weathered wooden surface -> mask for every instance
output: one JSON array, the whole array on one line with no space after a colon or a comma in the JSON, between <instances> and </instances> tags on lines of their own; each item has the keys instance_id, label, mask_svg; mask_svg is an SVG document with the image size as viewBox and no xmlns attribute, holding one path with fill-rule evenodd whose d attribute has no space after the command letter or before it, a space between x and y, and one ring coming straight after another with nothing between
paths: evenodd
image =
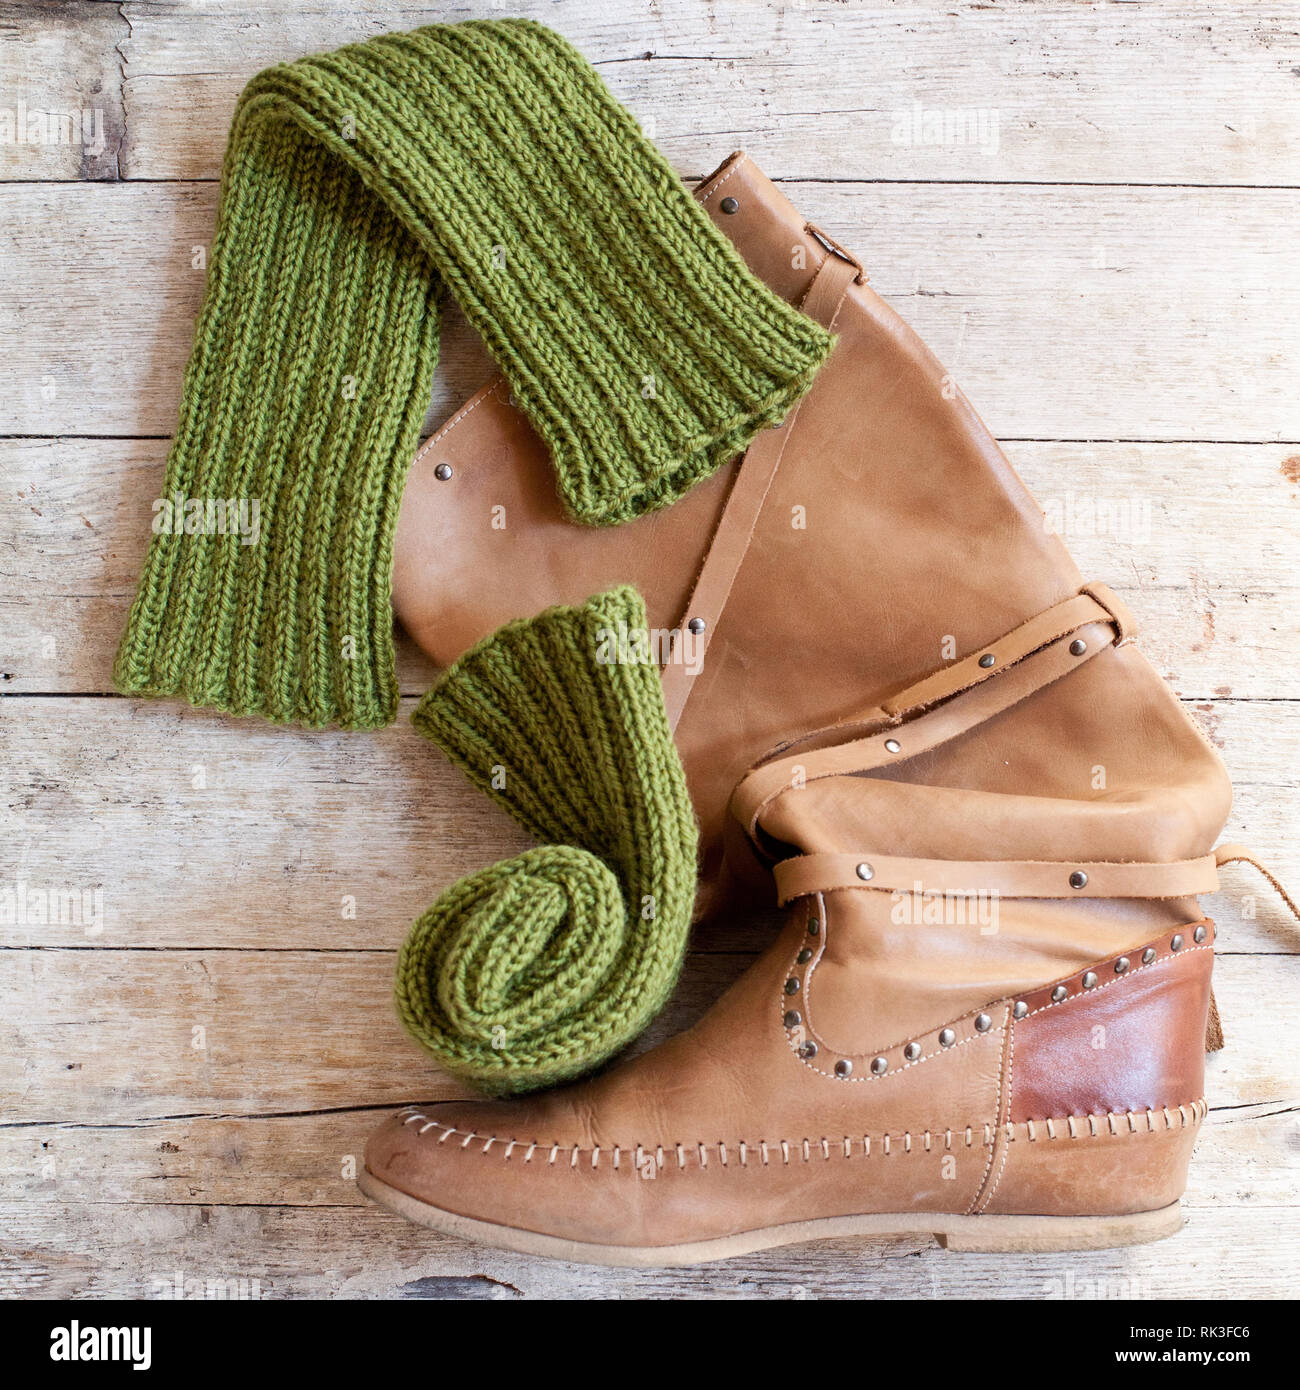
<instances>
[{"instance_id":1,"label":"weathered wooden surface","mask_svg":"<svg viewBox=\"0 0 1300 1390\"><path fill-rule=\"evenodd\" d=\"M410 922L456 877L525 847L521 833L403 720L372 735L280 729L257 721L235 721L182 705L92 698L9 697L0 704L9 813L5 848L12 874L36 889L46 882L103 894L98 931L78 920L39 926L0 925L0 947L209 948L395 950ZM1188 703L1233 770L1236 796L1228 837L1248 839L1283 875L1300 882L1292 809L1300 745L1300 701L1217 699ZM1225 869L1226 897L1255 894L1260 913L1248 936L1231 935L1233 949L1287 950L1297 943L1285 933L1269 940L1253 934L1281 920L1279 906L1249 868ZM749 949L746 926L702 932L700 945L708 949Z\"/></svg>"},{"instance_id":2,"label":"weathered wooden surface","mask_svg":"<svg viewBox=\"0 0 1300 1390\"><path fill-rule=\"evenodd\" d=\"M862 257L875 287L913 324L975 402L994 433L1006 439L1300 441L1300 395L1294 390L1293 351L1300 288L1293 247L1283 230L1300 222L1300 189L1152 188L906 184L866 185L810 181L789 188L803 213ZM212 240L217 186L188 183L51 184L0 186L0 261L15 267L0 319L6 340L28 344L12 361L12 388L0 397L0 434L166 436L174 428L181 377L204 280L193 260ZM486 364L459 332L449 340L437 382L434 416L443 416L487 379ZM721 159L731 147L724 142L709 147Z\"/></svg>"},{"instance_id":3,"label":"weathered wooden surface","mask_svg":"<svg viewBox=\"0 0 1300 1390\"><path fill-rule=\"evenodd\" d=\"M528 1260L439 1238L362 1204L350 1179L366 1135L389 1105L458 1094L402 1034L389 1002L395 950L409 921L452 879L525 843L405 722L372 737L293 731L110 695L109 665L147 537L204 275L191 262L210 243L224 130L242 81L266 64L395 28L479 15L526 13L555 25L590 55L686 177L701 176L732 148L746 147L807 214L864 256L874 281L955 372L1087 573L1110 581L1140 614L1143 646L1223 752L1237 787L1229 837L1247 839L1294 884L1300 707L1297 679L1300 267L1291 244L1300 204L1300 4L1252 6L1227 16L1197 4L870 5L834 0L410 4L379 0L307 8L295 0L0 4L0 110L88 111L93 143L0 143L0 329L7 347L0 417L0 880L102 893L94 919L0 927L0 1294L158 1296L180 1279L268 1297L948 1297L1281 1296L1295 1288L1300 1200L1300 1060L1293 1046L1298 938L1266 884L1237 866L1207 905L1223 929L1215 980L1230 1045L1208 1061L1209 1117L1192 1170L1188 1226L1172 1243L1094 1255L982 1258L905 1240L798 1247L686 1272L601 1271ZM678 998L644 1043L689 1023L764 942L765 931L743 924L699 934ZM489 370L482 349L452 315L430 420L476 389ZM974 114L977 143L921 144L907 132L934 112ZM431 668L407 647L399 667L408 710Z\"/></svg>"},{"instance_id":4,"label":"weathered wooden surface","mask_svg":"<svg viewBox=\"0 0 1300 1390\"><path fill-rule=\"evenodd\" d=\"M128 120L121 158L124 177L189 178L216 177L230 112L243 81L270 62L395 29L460 18L522 13L553 25L580 47L683 171L703 175L721 146L745 146L775 177L1255 185L1298 182L1294 108L1300 45L1293 5L1243 5L1236 14L1192 3L1127 5L1069 4L999 7L970 2L939 6L863 4L858 0L728 0L722 5L676 0L615 4L513 0L447 4L375 3L304 7L298 0L220 5L125 3L121 38ZM924 108L997 112L997 144L919 144L898 121L918 103Z\"/></svg>"},{"instance_id":5,"label":"weathered wooden surface","mask_svg":"<svg viewBox=\"0 0 1300 1390\"><path fill-rule=\"evenodd\" d=\"M1295 613L1300 605L1300 549L1294 521L1300 486L1300 445L1050 443L1027 441L1007 446L1012 461L1087 575L1105 578L1132 605L1142 627L1142 645L1160 670L1186 698L1283 699L1294 694ZM167 442L162 441L62 439L0 440L0 632L0 679L6 692L90 693L109 690L111 663L149 537L152 501L161 489ZM427 688L433 668L412 646L402 643L400 677L408 695Z\"/></svg>"},{"instance_id":6,"label":"weathered wooden surface","mask_svg":"<svg viewBox=\"0 0 1300 1390\"><path fill-rule=\"evenodd\" d=\"M1186 1228L1170 1241L1122 1250L1069 1255L973 1255L946 1252L919 1238L864 1241L843 1240L789 1247L716 1265L641 1272L536 1261L445 1239L382 1211L332 1207L171 1204L53 1204L0 1204L8 1252L0 1252L0 1276L7 1291L30 1296L167 1297L183 1282L187 1297L411 1298L734 1299L802 1300L823 1298L1204 1299L1208 1290L1239 1300L1291 1295L1277 1268L1298 1237L1295 1207L1267 1204L1191 1210Z\"/></svg>"}]
</instances>

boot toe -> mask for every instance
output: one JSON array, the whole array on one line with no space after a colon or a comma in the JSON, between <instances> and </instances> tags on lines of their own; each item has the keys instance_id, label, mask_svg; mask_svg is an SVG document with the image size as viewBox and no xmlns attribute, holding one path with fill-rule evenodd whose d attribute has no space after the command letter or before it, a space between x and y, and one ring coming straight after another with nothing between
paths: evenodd
<instances>
[{"instance_id":1,"label":"boot toe","mask_svg":"<svg viewBox=\"0 0 1300 1390\"><path fill-rule=\"evenodd\" d=\"M602 1243L642 1239L642 1195L633 1165L626 1160L616 1169L608 1155L599 1166L592 1165L589 1137L574 1121L562 1125L551 1104L511 1102L457 1102L408 1108L391 1115L372 1135L365 1149L365 1169L359 1181L366 1195L408 1218L445 1233L533 1251L528 1239ZM561 1112L572 1117L572 1107L564 1105ZM536 1253L550 1253L550 1247L536 1247Z\"/></svg>"},{"instance_id":2,"label":"boot toe","mask_svg":"<svg viewBox=\"0 0 1300 1390\"><path fill-rule=\"evenodd\" d=\"M389 1116L371 1135L365 1147L364 1164L366 1172L381 1182L420 1201L468 1215L478 1214L465 1210L466 1200L480 1184L467 1180L479 1165L468 1163L466 1157L477 1157L487 1140L479 1111L488 1107L456 1102L404 1108ZM475 1154L466 1155L472 1145Z\"/></svg>"}]
</instances>

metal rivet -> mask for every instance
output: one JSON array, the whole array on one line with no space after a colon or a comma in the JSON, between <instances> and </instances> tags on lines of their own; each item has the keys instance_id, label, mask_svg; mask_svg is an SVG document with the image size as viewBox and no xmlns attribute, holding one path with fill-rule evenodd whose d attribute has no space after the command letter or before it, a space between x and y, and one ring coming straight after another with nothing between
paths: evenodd
<instances>
[{"instance_id":1,"label":"metal rivet","mask_svg":"<svg viewBox=\"0 0 1300 1390\"><path fill-rule=\"evenodd\" d=\"M799 1049L799 1056L806 1058L816 1057L818 1050L817 1044L811 1041L807 1041L802 1044Z\"/></svg>"},{"instance_id":2,"label":"metal rivet","mask_svg":"<svg viewBox=\"0 0 1300 1390\"><path fill-rule=\"evenodd\" d=\"M1144 951L1142 957L1142 962L1145 966L1151 964L1156 958L1156 952L1154 948L1147 947Z\"/></svg>"},{"instance_id":3,"label":"metal rivet","mask_svg":"<svg viewBox=\"0 0 1300 1390\"><path fill-rule=\"evenodd\" d=\"M1087 643L1082 639L1076 639L1069 645L1069 651L1072 655L1079 656L1085 653L1087 649Z\"/></svg>"},{"instance_id":4,"label":"metal rivet","mask_svg":"<svg viewBox=\"0 0 1300 1390\"><path fill-rule=\"evenodd\" d=\"M856 865L856 873L859 879L866 881L870 881L874 876L874 871L872 867L869 863L863 862Z\"/></svg>"},{"instance_id":5,"label":"metal rivet","mask_svg":"<svg viewBox=\"0 0 1300 1390\"><path fill-rule=\"evenodd\" d=\"M792 1010L785 1013L783 1019L784 1026L787 1028L796 1028L801 1022L801 1016L798 1011Z\"/></svg>"},{"instance_id":6,"label":"metal rivet","mask_svg":"<svg viewBox=\"0 0 1300 1390\"><path fill-rule=\"evenodd\" d=\"M799 988L799 982L796 978L791 978L786 981L784 988L787 995L792 995L798 992Z\"/></svg>"},{"instance_id":7,"label":"metal rivet","mask_svg":"<svg viewBox=\"0 0 1300 1390\"><path fill-rule=\"evenodd\" d=\"M921 1045L916 1042L911 1042L904 1048L904 1056L907 1061L915 1061L921 1056L922 1050Z\"/></svg>"},{"instance_id":8,"label":"metal rivet","mask_svg":"<svg viewBox=\"0 0 1300 1390\"><path fill-rule=\"evenodd\" d=\"M1098 984L1098 976L1093 971L1087 971L1082 978L1082 985L1084 989L1092 989Z\"/></svg>"},{"instance_id":9,"label":"metal rivet","mask_svg":"<svg viewBox=\"0 0 1300 1390\"><path fill-rule=\"evenodd\" d=\"M705 629L707 624L704 619L697 617L692 619L687 623L688 630L694 634L701 634Z\"/></svg>"},{"instance_id":10,"label":"metal rivet","mask_svg":"<svg viewBox=\"0 0 1300 1390\"><path fill-rule=\"evenodd\" d=\"M819 935L820 927L818 919L814 918L809 921L807 930L809 935L815 937Z\"/></svg>"},{"instance_id":11,"label":"metal rivet","mask_svg":"<svg viewBox=\"0 0 1300 1390\"><path fill-rule=\"evenodd\" d=\"M1016 1019L1022 1019L1029 1013L1029 1005L1022 1000L1015 1003L1013 1009L1013 1017Z\"/></svg>"},{"instance_id":12,"label":"metal rivet","mask_svg":"<svg viewBox=\"0 0 1300 1390\"><path fill-rule=\"evenodd\" d=\"M1068 994L1068 988L1064 985L1058 985L1052 990L1051 998L1053 1002L1060 1002L1066 998Z\"/></svg>"},{"instance_id":13,"label":"metal rivet","mask_svg":"<svg viewBox=\"0 0 1300 1390\"><path fill-rule=\"evenodd\" d=\"M1081 889L1087 885L1088 881L1088 876L1084 871L1076 870L1071 873L1068 880L1069 886L1074 889Z\"/></svg>"},{"instance_id":14,"label":"metal rivet","mask_svg":"<svg viewBox=\"0 0 1300 1390\"><path fill-rule=\"evenodd\" d=\"M1194 932L1194 941L1199 944L1205 941L1208 932L1204 926L1198 926Z\"/></svg>"},{"instance_id":15,"label":"metal rivet","mask_svg":"<svg viewBox=\"0 0 1300 1390\"><path fill-rule=\"evenodd\" d=\"M871 1062L871 1070L875 1075L884 1075L888 1069L888 1060L882 1056L878 1056Z\"/></svg>"},{"instance_id":16,"label":"metal rivet","mask_svg":"<svg viewBox=\"0 0 1300 1390\"><path fill-rule=\"evenodd\" d=\"M893 753L897 753L901 751L901 744L896 740L891 738L886 740L884 744L886 751Z\"/></svg>"},{"instance_id":17,"label":"metal rivet","mask_svg":"<svg viewBox=\"0 0 1300 1390\"><path fill-rule=\"evenodd\" d=\"M942 1047L951 1047L956 1040L955 1032L950 1028L944 1028L939 1035L939 1042Z\"/></svg>"},{"instance_id":18,"label":"metal rivet","mask_svg":"<svg viewBox=\"0 0 1300 1390\"><path fill-rule=\"evenodd\" d=\"M977 1031L982 1033L988 1031L992 1025L992 1018L988 1015L984 1013L980 1013L974 1020L974 1025Z\"/></svg>"},{"instance_id":19,"label":"metal rivet","mask_svg":"<svg viewBox=\"0 0 1300 1390\"><path fill-rule=\"evenodd\" d=\"M453 471L452 466L444 462L437 465L434 471L434 475L438 480L443 481L449 480L453 475Z\"/></svg>"},{"instance_id":20,"label":"metal rivet","mask_svg":"<svg viewBox=\"0 0 1300 1390\"><path fill-rule=\"evenodd\" d=\"M848 1076L852 1073L853 1065L851 1061L846 1059L836 1062L834 1070L836 1075L843 1077Z\"/></svg>"},{"instance_id":21,"label":"metal rivet","mask_svg":"<svg viewBox=\"0 0 1300 1390\"><path fill-rule=\"evenodd\" d=\"M1121 974L1127 971L1130 966L1130 960L1126 957L1119 957L1114 964L1114 969L1117 974Z\"/></svg>"},{"instance_id":22,"label":"metal rivet","mask_svg":"<svg viewBox=\"0 0 1300 1390\"><path fill-rule=\"evenodd\" d=\"M725 214L731 215L736 213L740 207L738 201L735 197L729 196L723 198L719 205L721 211Z\"/></svg>"},{"instance_id":23,"label":"metal rivet","mask_svg":"<svg viewBox=\"0 0 1300 1390\"><path fill-rule=\"evenodd\" d=\"M978 665L982 668L990 668L995 664L996 656L992 653L986 653L979 658Z\"/></svg>"},{"instance_id":24,"label":"metal rivet","mask_svg":"<svg viewBox=\"0 0 1300 1390\"><path fill-rule=\"evenodd\" d=\"M802 948L798 954L797 959L797 964L804 964L811 959L812 953L811 949L807 948Z\"/></svg>"},{"instance_id":25,"label":"metal rivet","mask_svg":"<svg viewBox=\"0 0 1300 1390\"><path fill-rule=\"evenodd\" d=\"M1174 952L1181 950L1184 944L1184 937L1180 934L1176 934L1171 941L1171 948Z\"/></svg>"}]
</instances>

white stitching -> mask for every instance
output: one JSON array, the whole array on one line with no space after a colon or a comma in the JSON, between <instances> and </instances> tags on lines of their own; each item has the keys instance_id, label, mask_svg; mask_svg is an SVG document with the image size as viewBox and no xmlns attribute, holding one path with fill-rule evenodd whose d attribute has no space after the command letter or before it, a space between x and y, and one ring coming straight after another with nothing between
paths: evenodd
<instances>
[{"instance_id":1,"label":"white stitching","mask_svg":"<svg viewBox=\"0 0 1300 1390\"><path fill-rule=\"evenodd\" d=\"M503 399L500 395L500 388L506 384L503 378L498 380L483 390L481 394L454 415L433 435L423 445L412 460L412 467L422 459L426 453L436 445L480 405L493 396Z\"/></svg>"},{"instance_id":2,"label":"white stitching","mask_svg":"<svg viewBox=\"0 0 1300 1390\"><path fill-rule=\"evenodd\" d=\"M1097 1122L1099 1118L1107 1119L1109 1135L1120 1138L1122 1132L1115 1126L1118 1119L1128 1119L1128 1134L1159 1133L1153 1121L1159 1110L1108 1112L1103 1116L1078 1114L1049 1117L1039 1121L1028 1120L996 1126L983 1122L981 1146L990 1146L998 1129L1011 1133L1022 1124L1030 1141L1041 1139L1035 1124L1044 1124L1051 1139L1066 1137L1056 1127L1065 1122L1070 1138L1084 1137L1075 1124L1087 1119L1090 1137L1101 1137ZM810 1162L813 1143L819 1147L824 1158L830 1158L830 1141L824 1137L814 1140L761 1141L760 1148L767 1153L774 1143L781 1147L783 1163L788 1163L792 1142L801 1146L803 1159ZM1208 1102L1199 1100L1178 1106L1181 1129L1198 1122L1208 1114ZM593 1154L593 1168L604 1145L585 1151L581 1145L555 1144L549 1148L548 1163L554 1164L560 1151L570 1151L570 1167L577 1166L578 1156L585 1152ZM440 1145L456 1135L462 1138L459 1147L463 1150L479 1135L429 1120L428 1126L443 1130L437 1141ZM478 1152L485 1155L496 1143L503 1146L502 1158L506 1158L525 1141L494 1136L485 1140ZM933 1132L924 1131L922 1148L914 1148L910 1129L902 1134L904 1152L929 1152ZM968 1126L960 1133L966 1147L975 1147L975 1128ZM896 1136L887 1133L880 1136L884 1155L893 1153L892 1141ZM707 1144L696 1143L701 1168L708 1167ZM680 1167L686 1167L685 1145L678 1143L673 1146ZM656 1147L654 1159L660 1168L665 1165L665 1148L661 1145ZM523 1161L528 1163L539 1146L535 1141L527 1145ZM852 1156L853 1142L846 1136L841 1143L845 1157ZM727 1145L719 1141L718 1148L723 1166L728 1164ZM635 1148L638 1170L647 1154L643 1145ZM863 1135L863 1156L871 1156L871 1136ZM620 1168L621 1146L613 1146L613 1167ZM739 1141L743 1165L747 1166L748 1141ZM952 1149L953 1130L944 1131L944 1149ZM1140 1116L1147 1120L1147 1128L1140 1131L1135 1121ZM1166 1108L1167 1130L1176 1129Z\"/></svg>"},{"instance_id":3,"label":"white stitching","mask_svg":"<svg viewBox=\"0 0 1300 1390\"><path fill-rule=\"evenodd\" d=\"M972 1203L972 1211L977 1201L981 1212L987 1210L999 1186L1006 1168L1009 1152L1011 1129L1009 1119L1013 1069L1015 1024L1009 1017L1003 1021L1006 1032L1006 1061L999 1088L997 1115L1006 1115L1008 1140L1003 1147L1002 1157L993 1181L981 1202L979 1189ZM988 1165L981 1181L981 1190L988 1179ZM989 1153L989 1166L992 1162L996 1144Z\"/></svg>"},{"instance_id":4,"label":"white stitching","mask_svg":"<svg viewBox=\"0 0 1300 1390\"><path fill-rule=\"evenodd\" d=\"M1140 965L1088 990L1081 990L1059 1001L1049 1001L1026 1014L1026 1019L1048 1009L1061 1007L1078 999L1085 999L1095 997L1107 988L1125 983L1141 973L1148 972L1168 963L1173 962L1197 952L1213 949L1212 943L1183 949L1160 957L1149 965Z\"/></svg>"},{"instance_id":5,"label":"white stitching","mask_svg":"<svg viewBox=\"0 0 1300 1390\"><path fill-rule=\"evenodd\" d=\"M701 207L707 204L712 197L741 167L747 160L747 155L742 152L728 171L703 198L698 200Z\"/></svg>"},{"instance_id":6,"label":"white stitching","mask_svg":"<svg viewBox=\"0 0 1300 1390\"><path fill-rule=\"evenodd\" d=\"M911 1061L905 1061L881 1074L870 1073L840 1077L822 1067L813 1065L801 1055L788 1030L783 1028L787 1044L798 1061L814 1074L844 1084L882 1081L944 1054L956 1052L957 1048L984 1037L993 1037L1005 1029L1011 1020L1008 1013L999 1028L986 1034L973 1034L947 1048L940 1048ZM1146 965L1140 965L1088 990L1080 990L1059 1001L1050 999L1024 1016L1030 1018L1048 1009L1060 1007L1076 999L1092 997L1109 987L1124 983L1138 975L1197 952L1214 949L1214 941L1202 945L1169 952ZM811 995L813 975L829 943L829 915L823 893L816 896L822 928L815 957L806 967L799 996L805 1015L805 1035L813 1034ZM870 1056L890 1052L918 1039L914 1036L873 1051ZM829 1053L856 1060L866 1059L867 1052L849 1054L824 1043ZM1003 1001L997 1001L943 1025L950 1028ZM798 971L797 955L802 946L796 949L783 978L792 978ZM784 1014L790 998L781 994L780 1013Z\"/></svg>"}]
</instances>

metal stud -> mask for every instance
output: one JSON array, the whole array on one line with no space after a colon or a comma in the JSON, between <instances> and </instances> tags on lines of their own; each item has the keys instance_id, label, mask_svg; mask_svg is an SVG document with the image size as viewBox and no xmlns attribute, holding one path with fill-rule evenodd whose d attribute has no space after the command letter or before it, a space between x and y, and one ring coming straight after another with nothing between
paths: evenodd
<instances>
[{"instance_id":1,"label":"metal stud","mask_svg":"<svg viewBox=\"0 0 1300 1390\"><path fill-rule=\"evenodd\" d=\"M440 481L448 481L453 475L453 471L452 466L444 462L437 465L434 471L434 476Z\"/></svg>"},{"instance_id":2,"label":"metal stud","mask_svg":"<svg viewBox=\"0 0 1300 1390\"><path fill-rule=\"evenodd\" d=\"M807 948L802 948L797 955L797 963L802 965L807 963L811 959L812 953L811 949Z\"/></svg>"},{"instance_id":3,"label":"metal stud","mask_svg":"<svg viewBox=\"0 0 1300 1390\"><path fill-rule=\"evenodd\" d=\"M1098 980L1097 975L1091 971L1087 971L1082 978L1082 985L1084 989L1091 989L1097 986Z\"/></svg>"},{"instance_id":4,"label":"metal stud","mask_svg":"<svg viewBox=\"0 0 1300 1390\"><path fill-rule=\"evenodd\" d=\"M1130 960L1126 957L1119 957L1114 964L1114 969L1117 974L1121 974L1127 971L1130 966Z\"/></svg>"},{"instance_id":5,"label":"metal stud","mask_svg":"<svg viewBox=\"0 0 1300 1390\"><path fill-rule=\"evenodd\" d=\"M851 1061L846 1059L841 1059L835 1064L834 1071L837 1076L846 1077L852 1074L853 1069L853 1065Z\"/></svg>"},{"instance_id":6,"label":"metal stud","mask_svg":"<svg viewBox=\"0 0 1300 1390\"><path fill-rule=\"evenodd\" d=\"M1171 941L1171 949L1176 952L1182 949L1185 940L1181 934L1176 934Z\"/></svg>"},{"instance_id":7,"label":"metal stud","mask_svg":"<svg viewBox=\"0 0 1300 1390\"><path fill-rule=\"evenodd\" d=\"M1068 995L1068 990L1066 986L1062 984L1055 987L1051 994L1051 1000L1058 1003L1064 1000Z\"/></svg>"},{"instance_id":8,"label":"metal stud","mask_svg":"<svg viewBox=\"0 0 1300 1390\"><path fill-rule=\"evenodd\" d=\"M956 1042L956 1033L950 1028L944 1028L939 1035L939 1042L942 1047L950 1047Z\"/></svg>"},{"instance_id":9,"label":"metal stud","mask_svg":"<svg viewBox=\"0 0 1300 1390\"><path fill-rule=\"evenodd\" d=\"M878 1056L871 1062L871 1071L876 1075L882 1075L886 1073L888 1069L888 1060L882 1056Z\"/></svg>"},{"instance_id":10,"label":"metal stud","mask_svg":"<svg viewBox=\"0 0 1300 1390\"><path fill-rule=\"evenodd\" d=\"M884 744L886 751L893 753L897 753L901 751L901 744L896 740L891 738L886 740Z\"/></svg>"},{"instance_id":11,"label":"metal stud","mask_svg":"<svg viewBox=\"0 0 1300 1390\"><path fill-rule=\"evenodd\" d=\"M856 873L859 879L866 881L870 881L874 876L874 871L872 867L869 863L863 862L856 865Z\"/></svg>"},{"instance_id":12,"label":"metal stud","mask_svg":"<svg viewBox=\"0 0 1300 1390\"><path fill-rule=\"evenodd\" d=\"M802 1020L799 1011L791 1010L785 1013L783 1019L784 1026L788 1029L794 1028L799 1026Z\"/></svg>"},{"instance_id":13,"label":"metal stud","mask_svg":"<svg viewBox=\"0 0 1300 1390\"><path fill-rule=\"evenodd\" d=\"M1198 926L1193 933L1194 941L1198 944L1203 943L1207 936L1207 929L1203 926Z\"/></svg>"},{"instance_id":14,"label":"metal stud","mask_svg":"<svg viewBox=\"0 0 1300 1390\"><path fill-rule=\"evenodd\" d=\"M696 617L689 620L687 624L688 630L692 633L697 635L705 631L707 625L705 619Z\"/></svg>"},{"instance_id":15,"label":"metal stud","mask_svg":"<svg viewBox=\"0 0 1300 1390\"><path fill-rule=\"evenodd\" d=\"M816 1056L818 1051L817 1043L810 1041L806 1041L799 1047L799 1055L804 1058L811 1058Z\"/></svg>"},{"instance_id":16,"label":"metal stud","mask_svg":"<svg viewBox=\"0 0 1300 1390\"><path fill-rule=\"evenodd\" d=\"M987 1032L992 1027L992 1019L988 1014L980 1013L975 1017L974 1024L976 1030L981 1033Z\"/></svg>"},{"instance_id":17,"label":"metal stud","mask_svg":"<svg viewBox=\"0 0 1300 1390\"><path fill-rule=\"evenodd\" d=\"M807 930L809 935L815 937L819 935L820 927L819 919L816 916L809 919Z\"/></svg>"},{"instance_id":18,"label":"metal stud","mask_svg":"<svg viewBox=\"0 0 1300 1390\"><path fill-rule=\"evenodd\" d=\"M1069 651L1072 655L1079 656L1085 653L1087 649L1087 643L1082 639L1077 638L1069 645Z\"/></svg>"},{"instance_id":19,"label":"metal stud","mask_svg":"<svg viewBox=\"0 0 1300 1390\"><path fill-rule=\"evenodd\" d=\"M991 668L996 663L996 656L992 653L986 653L979 658L978 665L982 668Z\"/></svg>"},{"instance_id":20,"label":"metal stud","mask_svg":"<svg viewBox=\"0 0 1300 1390\"><path fill-rule=\"evenodd\" d=\"M911 1042L904 1048L904 1056L907 1061L912 1062L916 1061L921 1056L922 1050L921 1045L916 1042Z\"/></svg>"},{"instance_id":21,"label":"metal stud","mask_svg":"<svg viewBox=\"0 0 1300 1390\"><path fill-rule=\"evenodd\" d=\"M736 213L739 208L739 202L735 197L729 196L723 198L719 205L721 211L725 214L731 215Z\"/></svg>"},{"instance_id":22,"label":"metal stud","mask_svg":"<svg viewBox=\"0 0 1300 1390\"><path fill-rule=\"evenodd\" d=\"M1156 958L1156 952L1154 948L1149 947L1144 950L1141 960L1144 965L1150 965Z\"/></svg>"},{"instance_id":23,"label":"metal stud","mask_svg":"<svg viewBox=\"0 0 1300 1390\"><path fill-rule=\"evenodd\" d=\"M1018 1020L1023 1018L1029 1013L1029 1006L1025 1001L1021 1000L1015 1003L1013 1009L1013 1017Z\"/></svg>"},{"instance_id":24,"label":"metal stud","mask_svg":"<svg viewBox=\"0 0 1300 1390\"><path fill-rule=\"evenodd\" d=\"M1088 882L1088 875L1083 870L1076 870L1069 875L1068 882L1070 887L1077 890L1085 887Z\"/></svg>"},{"instance_id":25,"label":"metal stud","mask_svg":"<svg viewBox=\"0 0 1300 1390\"><path fill-rule=\"evenodd\" d=\"M798 992L799 988L799 981L794 978L788 978L784 987L786 995L792 995Z\"/></svg>"}]
</instances>

